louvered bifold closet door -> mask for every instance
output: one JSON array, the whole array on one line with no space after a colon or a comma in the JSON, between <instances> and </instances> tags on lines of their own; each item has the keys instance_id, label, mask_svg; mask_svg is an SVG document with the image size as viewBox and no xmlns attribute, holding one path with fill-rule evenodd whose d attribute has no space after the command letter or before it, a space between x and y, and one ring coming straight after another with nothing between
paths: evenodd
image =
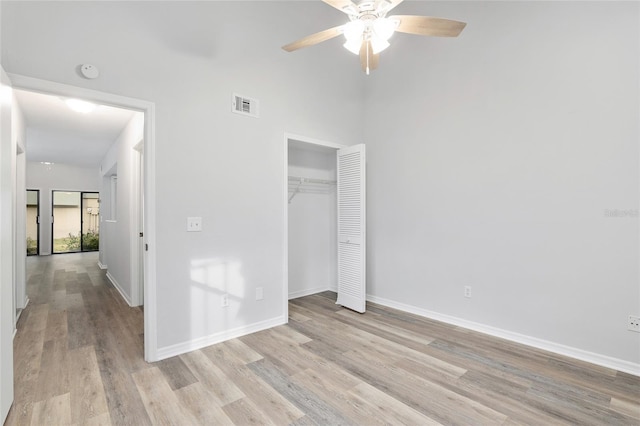
<instances>
[{"instance_id":1,"label":"louvered bifold closet door","mask_svg":"<svg viewBox=\"0 0 640 426\"><path fill-rule=\"evenodd\" d=\"M336 303L361 313L365 312L366 298L366 238L365 207L365 145L356 145L338 150L337 157L338 245L338 295Z\"/></svg>"}]
</instances>

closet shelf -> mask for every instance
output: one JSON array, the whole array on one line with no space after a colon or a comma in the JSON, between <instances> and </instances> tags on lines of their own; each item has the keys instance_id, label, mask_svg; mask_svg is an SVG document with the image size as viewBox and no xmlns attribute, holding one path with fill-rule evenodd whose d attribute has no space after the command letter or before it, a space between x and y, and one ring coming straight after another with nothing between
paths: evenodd
<instances>
[{"instance_id":1,"label":"closet shelf","mask_svg":"<svg viewBox=\"0 0 640 426\"><path fill-rule=\"evenodd\" d=\"M290 194L288 202L290 203L297 193L311 193L322 194L329 193L336 187L336 180L329 180L310 178L295 176L288 176L288 190Z\"/></svg>"}]
</instances>

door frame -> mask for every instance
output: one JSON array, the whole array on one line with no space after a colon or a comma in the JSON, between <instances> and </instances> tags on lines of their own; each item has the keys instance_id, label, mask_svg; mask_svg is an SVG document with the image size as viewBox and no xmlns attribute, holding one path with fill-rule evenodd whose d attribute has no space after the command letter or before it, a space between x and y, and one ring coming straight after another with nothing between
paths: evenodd
<instances>
[{"instance_id":1,"label":"door frame","mask_svg":"<svg viewBox=\"0 0 640 426\"><path fill-rule=\"evenodd\" d=\"M77 98L100 104L139 111L144 114L144 128L143 137L145 142L144 169L144 190L145 208L144 213L145 231L144 242L148 248L144 254L144 292L145 296L144 313L144 359L149 362L158 361L157 322L156 273L157 252L156 245L156 166L155 143L155 103L148 101L99 91L35 78L17 74L7 73L14 88L58 96Z\"/></svg>"},{"instance_id":2,"label":"door frame","mask_svg":"<svg viewBox=\"0 0 640 426\"><path fill-rule=\"evenodd\" d=\"M145 233L144 209L145 195L143 190L144 186L144 152L145 146L143 138L132 147L131 175L130 214L131 233L130 242L130 270L131 296L132 306L144 306L144 284L144 267L140 267L144 265L144 236L140 236Z\"/></svg>"},{"instance_id":3,"label":"door frame","mask_svg":"<svg viewBox=\"0 0 640 426\"><path fill-rule=\"evenodd\" d=\"M284 152L283 175L283 202L284 218L283 231L284 235L283 244L284 259L283 260L283 319L284 323L288 323L289 279L288 281L289 269L289 258L288 229L289 219L288 208L289 204L288 181L289 158L288 154L289 142L295 142L332 149L339 150L349 146L333 142L327 141L292 133L284 132Z\"/></svg>"}]
</instances>

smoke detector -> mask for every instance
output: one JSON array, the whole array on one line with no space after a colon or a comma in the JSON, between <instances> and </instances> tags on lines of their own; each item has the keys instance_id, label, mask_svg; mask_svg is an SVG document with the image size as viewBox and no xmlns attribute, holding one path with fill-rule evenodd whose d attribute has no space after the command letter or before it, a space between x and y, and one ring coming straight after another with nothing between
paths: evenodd
<instances>
[{"instance_id":1,"label":"smoke detector","mask_svg":"<svg viewBox=\"0 0 640 426\"><path fill-rule=\"evenodd\" d=\"M98 77L99 75L99 71L97 67L91 64L82 64L80 67L80 71L83 76L88 79L94 79Z\"/></svg>"}]
</instances>

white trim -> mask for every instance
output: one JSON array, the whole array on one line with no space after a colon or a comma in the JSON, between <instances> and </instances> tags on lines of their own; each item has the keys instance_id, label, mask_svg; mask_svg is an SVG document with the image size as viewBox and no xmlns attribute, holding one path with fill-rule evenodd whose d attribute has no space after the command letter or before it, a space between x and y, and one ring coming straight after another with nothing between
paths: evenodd
<instances>
[{"instance_id":1,"label":"white trim","mask_svg":"<svg viewBox=\"0 0 640 426\"><path fill-rule=\"evenodd\" d=\"M637 376L640 376L640 364L591 352L545 340L486 325L451 316L427 310L410 305L371 295L367 295L367 300L371 302L452 325L464 328L511 341L576 359Z\"/></svg>"},{"instance_id":2,"label":"white trim","mask_svg":"<svg viewBox=\"0 0 640 426\"><path fill-rule=\"evenodd\" d=\"M293 141L330 148L337 150L348 147L346 145L338 144L288 132L284 132L283 179L283 213L284 220L283 229L284 231L283 246L283 316L285 319L285 324L288 320L288 300L293 298L302 297L302 294L296 295L302 292L295 292L289 295L288 270L288 255L289 251L288 242L288 208L289 204L288 185L288 175L289 163L288 154L289 142ZM314 290L311 294L318 292Z\"/></svg>"},{"instance_id":3,"label":"white trim","mask_svg":"<svg viewBox=\"0 0 640 426\"><path fill-rule=\"evenodd\" d=\"M295 141L313 145L321 146L336 149L340 149L347 148L348 145L341 144L322 140L300 135L287 132L285 132L285 140L288 146L288 141Z\"/></svg>"},{"instance_id":4,"label":"white trim","mask_svg":"<svg viewBox=\"0 0 640 426\"><path fill-rule=\"evenodd\" d=\"M290 300L298 298L315 294L326 291L331 291L337 287L325 286L322 286L309 289L305 289L289 293L287 298Z\"/></svg>"},{"instance_id":5,"label":"white trim","mask_svg":"<svg viewBox=\"0 0 640 426\"><path fill-rule=\"evenodd\" d=\"M43 252L38 255L40 256L48 256L52 254L49 252Z\"/></svg>"},{"instance_id":6,"label":"white trim","mask_svg":"<svg viewBox=\"0 0 640 426\"><path fill-rule=\"evenodd\" d=\"M27 307L29 302L29 298L27 297L25 302L24 307L20 308L16 315L15 322L13 337L14 339L17 333L17 325L22 314Z\"/></svg>"},{"instance_id":7,"label":"white trim","mask_svg":"<svg viewBox=\"0 0 640 426\"><path fill-rule=\"evenodd\" d=\"M104 270L108 269L107 265L102 264L99 260L97 263L98 267L102 270Z\"/></svg>"},{"instance_id":8,"label":"white trim","mask_svg":"<svg viewBox=\"0 0 640 426\"><path fill-rule=\"evenodd\" d=\"M278 317L276 318L267 320L246 326L239 327L234 329L224 331L189 341L169 346L162 348L158 348L157 354L158 360L164 359L179 355L239 337L274 327L282 325L287 323L287 317Z\"/></svg>"},{"instance_id":9,"label":"white trim","mask_svg":"<svg viewBox=\"0 0 640 426\"><path fill-rule=\"evenodd\" d=\"M140 174L141 170L140 163L140 152L136 147L141 146L144 140L140 140L134 147L131 147L130 180L130 197L129 202L130 210L129 214L130 220L130 277L132 306L138 306L143 305L142 294L140 287L144 285L140 283L140 266L140 252L140 239L139 235L140 229L140 184Z\"/></svg>"},{"instance_id":10,"label":"white trim","mask_svg":"<svg viewBox=\"0 0 640 426\"><path fill-rule=\"evenodd\" d=\"M132 305L130 297L128 297L120 285L112 275L108 272L107 271L106 276L115 288L117 289L121 296L130 307L134 306Z\"/></svg>"},{"instance_id":11,"label":"white trim","mask_svg":"<svg viewBox=\"0 0 640 426\"><path fill-rule=\"evenodd\" d=\"M75 97L101 104L141 111L144 113L144 133L145 149L144 158L145 238L149 248L145 253L144 272L145 279L144 288L145 297L144 316L144 353L145 360L150 362L158 360L157 355L157 311L156 288L156 241L155 158L155 104L152 102L113 94L15 74L8 74L15 88L60 96Z\"/></svg>"}]
</instances>

